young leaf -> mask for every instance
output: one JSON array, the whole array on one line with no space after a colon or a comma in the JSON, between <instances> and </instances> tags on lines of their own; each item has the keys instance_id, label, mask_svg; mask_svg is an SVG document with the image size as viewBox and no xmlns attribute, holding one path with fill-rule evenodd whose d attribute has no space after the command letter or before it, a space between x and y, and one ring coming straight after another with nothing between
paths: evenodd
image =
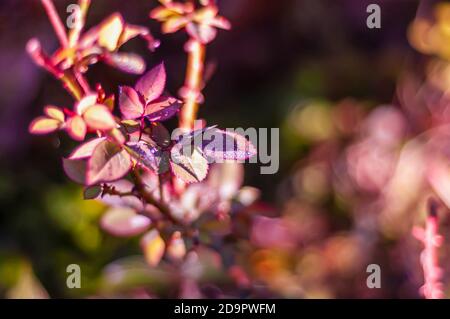
<instances>
[{"instance_id":1,"label":"young leaf","mask_svg":"<svg viewBox=\"0 0 450 319\"><path fill-rule=\"evenodd\" d=\"M189 155L189 152L181 152L177 147L173 147L171 151L171 163L170 161L171 168L174 174L183 181L187 183L190 183L202 181L206 177L208 170L208 163L199 150L196 147Z\"/></svg>"},{"instance_id":2,"label":"young leaf","mask_svg":"<svg viewBox=\"0 0 450 319\"><path fill-rule=\"evenodd\" d=\"M145 258L148 264L153 267L157 266L162 258L164 254L165 247L165 243L156 229L152 229L141 238L141 249L143 250Z\"/></svg>"},{"instance_id":3,"label":"young leaf","mask_svg":"<svg viewBox=\"0 0 450 319\"><path fill-rule=\"evenodd\" d=\"M176 231L177 232L174 232L168 244L167 249L167 256L173 260L178 261L182 259L186 254L186 247L183 239L180 232Z\"/></svg>"},{"instance_id":4,"label":"young leaf","mask_svg":"<svg viewBox=\"0 0 450 319\"><path fill-rule=\"evenodd\" d=\"M89 94L84 97L79 101L76 103L74 109L77 114L81 115L90 107L96 104L97 104L97 94Z\"/></svg>"},{"instance_id":5,"label":"young leaf","mask_svg":"<svg viewBox=\"0 0 450 319\"><path fill-rule=\"evenodd\" d=\"M55 106L49 105L44 108L44 113L49 117L58 121L63 122L65 121L65 117L63 111L59 108Z\"/></svg>"},{"instance_id":6,"label":"young leaf","mask_svg":"<svg viewBox=\"0 0 450 319\"><path fill-rule=\"evenodd\" d=\"M166 80L166 74L164 65L165 64L161 63L155 67L142 76L138 81L135 88L140 94L144 96L146 103L148 103L154 100L159 97L162 93L164 89Z\"/></svg>"},{"instance_id":7,"label":"young leaf","mask_svg":"<svg viewBox=\"0 0 450 319\"><path fill-rule=\"evenodd\" d=\"M121 15L117 13L115 13L105 20L102 24L99 31L99 36L98 41L99 45L111 51L116 51L119 41L121 35L124 27L124 23L123 19Z\"/></svg>"},{"instance_id":8,"label":"young leaf","mask_svg":"<svg viewBox=\"0 0 450 319\"><path fill-rule=\"evenodd\" d=\"M143 141L140 141L135 143L131 143L127 145L130 150L130 154L136 159L138 163L150 169L159 174L167 172L169 168L169 157L167 152L163 152L157 147L149 144Z\"/></svg>"},{"instance_id":9,"label":"young leaf","mask_svg":"<svg viewBox=\"0 0 450 319\"><path fill-rule=\"evenodd\" d=\"M87 127L82 117L76 115L72 117L66 122L66 130L69 135L74 139L80 141L84 140L87 131Z\"/></svg>"},{"instance_id":10,"label":"young leaf","mask_svg":"<svg viewBox=\"0 0 450 319\"><path fill-rule=\"evenodd\" d=\"M160 97L151 103L146 106L145 111L145 115L148 120L153 122L160 121L164 121L174 116L178 112L181 107L181 102L175 98L171 97Z\"/></svg>"},{"instance_id":11,"label":"young leaf","mask_svg":"<svg viewBox=\"0 0 450 319\"><path fill-rule=\"evenodd\" d=\"M137 92L132 88L127 86L123 86L119 88L119 107L123 117L125 120L129 120L136 119L142 116L144 112L144 106Z\"/></svg>"},{"instance_id":12,"label":"young leaf","mask_svg":"<svg viewBox=\"0 0 450 319\"><path fill-rule=\"evenodd\" d=\"M145 216L137 214L134 209L125 207L115 207L108 210L102 217L100 223L101 227L106 231L115 236L122 237L128 237L137 235L147 230L151 223L150 219Z\"/></svg>"},{"instance_id":13,"label":"young leaf","mask_svg":"<svg viewBox=\"0 0 450 319\"><path fill-rule=\"evenodd\" d=\"M63 158L63 168L67 176L72 180L77 183L82 184L86 184L86 174L87 164L85 160L74 160Z\"/></svg>"},{"instance_id":14,"label":"young leaf","mask_svg":"<svg viewBox=\"0 0 450 319\"><path fill-rule=\"evenodd\" d=\"M105 137L100 137L102 138L98 138L92 139L86 142L79 146L69 155L68 159L83 159L87 158L91 156L96 146L101 142L105 140Z\"/></svg>"},{"instance_id":15,"label":"young leaf","mask_svg":"<svg viewBox=\"0 0 450 319\"><path fill-rule=\"evenodd\" d=\"M109 110L105 105L97 104L90 107L84 112L83 117L87 125L91 128L97 130L109 130L115 127L116 125L114 118Z\"/></svg>"},{"instance_id":16,"label":"young leaf","mask_svg":"<svg viewBox=\"0 0 450 319\"><path fill-rule=\"evenodd\" d=\"M44 117L43 116L35 119L30 123L29 128L29 132L33 134L47 134L59 129L61 122L58 120L50 118Z\"/></svg>"},{"instance_id":17,"label":"young leaf","mask_svg":"<svg viewBox=\"0 0 450 319\"><path fill-rule=\"evenodd\" d=\"M95 184L99 182L107 182L116 180L122 177L128 172L131 167L132 162L129 154L119 146L111 141L106 140L98 144L88 162L88 167L86 180L89 185Z\"/></svg>"}]
</instances>

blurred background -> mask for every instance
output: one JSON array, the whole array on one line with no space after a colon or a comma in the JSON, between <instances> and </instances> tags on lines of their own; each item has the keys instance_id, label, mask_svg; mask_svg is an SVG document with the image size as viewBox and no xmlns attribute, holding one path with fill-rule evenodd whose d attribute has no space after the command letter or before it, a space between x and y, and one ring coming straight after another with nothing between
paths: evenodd
<instances>
[{"instance_id":1,"label":"blurred background","mask_svg":"<svg viewBox=\"0 0 450 319\"><path fill-rule=\"evenodd\" d=\"M450 204L449 137L450 44L450 15L447 7L435 8L436 1L395 0L219 0L221 14L232 22L233 28L230 32L221 31L207 51L208 70L215 70L204 91L206 99L199 116L220 127L280 128L280 169L276 175L260 175L260 164L246 164L244 184L259 188L261 199L236 217L233 229L215 249L205 247L198 250L198 260L187 261L182 271L190 276L177 275L165 262L156 268L147 267L140 256L138 240L114 238L99 229L98 221L106 206L100 202L83 200L82 189L64 176L60 158L71 152L75 144L63 134L32 136L26 131L30 121L41 113L44 105L72 106L71 99L52 76L33 64L24 49L30 37L38 37L47 52L53 52L59 45L39 0L3 0L0 6L0 298L165 297L419 298L423 275L419 259L423 244L410 235L413 225L424 226L426 199L433 197L440 201L440 231L446 239L439 256L441 265L448 264L450 254L449 220L446 206ZM127 22L148 26L162 44L155 53L148 52L143 41L136 39L126 44L122 51L138 52L151 67L164 59L168 72L168 88L174 95L182 85L185 72L184 33L161 35L159 24L148 19L148 12L157 5L157 0L94 0L87 18L87 27L93 26L115 11L121 12ZM132 84L138 79L100 63L92 67L88 76L92 83L101 82L108 91L114 91L118 84ZM82 268L82 289L68 289L66 285L66 266L75 263ZM381 266L382 284L380 289L368 289L366 266L373 263ZM381 6L381 29L368 29L366 7L372 2ZM75 1L55 0L58 11L65 20L67 6ZM443 283L446 291L450 277L444 265Z\"/></svg>"}]
</instances>

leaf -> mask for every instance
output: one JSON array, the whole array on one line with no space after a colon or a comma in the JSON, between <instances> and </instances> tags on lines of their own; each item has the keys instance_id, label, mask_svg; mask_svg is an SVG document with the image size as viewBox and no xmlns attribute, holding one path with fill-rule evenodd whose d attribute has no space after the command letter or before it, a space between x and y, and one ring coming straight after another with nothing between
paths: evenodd
<instances>
[{"instance_id":1,"label":"leaf","mask_svg":"<svg viewBox=\"0 0 450 319\"><path fill-rule=\"evenodd\" d=\"M153 122L150 128L151 130L150 135L151 139L155 141L158 146L162 147L166 147L170 145L171 140L169 131L160 123L156 122Z\"/></svg>"},{"instance_id":2,"label":"leaf","mask_svg":"<svg viewBox=\"0 0 450 319\"><path fill-rule=\"evenodd\" d=\"M203 136L201 148L204 155L213 159L216 161L235 160L245 160L257 154L257 151L253 144L243 136L233 132L221 130L217 128L208 128L203 132Z\"/></svg>"},{"instance_id":3,"label":"leaf","mask_svg":"<svg viewBox=\"0 0 450 319\"><path fill-rule=\"evenodd\" d=\"M91 128L97 130L109 130L113 128L117 125L114 118L108 108L105 105L97 104L90 107L84 112L83 117L87 125Z\"/></svg>"},{"instance_id":4,"label":"leaf","mask_svg":"<svg viewBox=\"0 0 450 319\"><path fill-rule=\"evenodd\" d=\"M63 111L59 108L55 106L49 105L44 108L44 112L47 116L60 122L64 122L65 121L65 117Z\"/></svg>"},{"instance_id":5,"label":"leaf","mask_svg":"<svg viewBox=\"0 0 450 319\"><path fill-rule=\"evenodd\" d=\"M165 243L156 229L153 229L144 235L141 240L141 248L143 251L146 260L149 265L153 267L157 266L162 258L164 254L165 247Z\"/></svg>"},{"instance_id":6,"label":"leaf","mask_svg":"<svg viewBox=\"0 0 450 319\"><path fill-rule=\"evenodd\" d=\"M100 27L98 41L99 45L111 51L115 51L117 48L121 34L122 34L124 26L124 22L122 17L119 13L115 13L109 17L102 23Z\"/></svg>"},{"instance_id":7,"label":"leaf","mask_svg":"<svg viewBox=\"0 0 450 319\"><path fill-rule=\"evenodd\" d=\"M145 112L145 116L148 120L153 122L158 121L163 121L168 119L172 117L180 110L181 106L181 101L175 98L171 97L160 97L151 103L146 106Z\"/></svg>"},{"instance_id":8,"label":"leaf","mask_svg":"<svg viewBox=\"0 0 450 319\"><path fill-rule=\"evenodd\" d=\"M42 116L35 119L30 123L29 128L29 132L33 134L45 134L50 133L59 129L61 122L58 120L49 118Z\"/></svg>"},{"instance_id":9,"label":"leaf","mask_svg":"<svg viewBox=\"0 0 450 319\"><path fill-rule=\"evenodd\" d=\"M102 191L102 189L100 186L96 185L92 186L90 186L85 188L83 192L83 198L86 200L94 199L101 195Z\"/></svg>"},{"instance_id":10,"label":"leaf","mask_svg":"<svg viewBox=\"0 0 450 319\"><path fill-rule=\"evenodd\" d=\"M129 154L115 143L105 140L96 147L92 155L88 161L88 166L86 182L90 185L102 182L107 182L116 180L126 175L131 167L131 159Z\"/></svg>"},{"instance_id":11,"label":"leaf","mask_svg":"<svg viewBox=\"0 0 450 319\"><path fill-rule=\"evenodd\" d=\"M84 140L87 131L87 127L82 117L76 115L72 117L66 122L66 130L71 137L76 140L80 141Z\"/></svg>"},{"instance_id":12,"label":"leaf","mask_svg":"<svg viewBox=\"0 0 450 319\"><path fill-rule=\"evenodd\" d=\"M136 119L142 116L144 112L144 106L140 98L138 93L132 88L127 86L123 86L119 88L119 107L123 117L125 120L129 120Z\"/></svg>"},{"instance_id":13,"label":"leaf","mask_svg":"<svg viewBox=\"0 0 450 319\"><path fill-rule=\"evenodd\" d=\"M67 176L72 180L77 183L82 184L86 184L86 172L87 164L85 160L74 160L63 158L63 168Z\"/></svg>"},{"instance_id":14,"label":"leaf","mask_svg":"<svg viewBox=\"0 0 450 319\"><path fill-rule=\"evenodd\" d=\"M161 95L164 89L166 80L166 74L165 70L164 63L161 63L155 67L142 76L138 81L135 88L140 94L144 96L146 103L153 101Z\"/></svg>"},{"instance_id":15,"label":"leaf","mask_svg":"<svg viewBox=\"0 0 450 319\"><path fill-rule=\"evenodd\" d=\"M89 94L84 97L79 101L75 104L75 111L78 115L82 115L88 108L96 104L97 104L97 94Z\"/></svg>"},{"instance_id":16,"label":"leaf","mask_svg":"<svg viewBox=\"0 0 450 319\"><path fill-rule=\"evenodd\" d=\"M68 159L83 159L87 158L91 156L96 146L101 142L105 140L105 137L100 137L102 138L98 138L92 139L86 142L79 146L69 155Z\"/></svg>"},{"instance_id":17,"label":"leaf","mask_svg":"<svg viewBox=\"0 0 450 319\"><path fill-rule=\"evenodd\" d=\"M170 161L171 168L174 174L183 181L187 183L190 183L202 181L206 177L208 170L208 163L199 150L196 148L189 154L185 154L181 153L180 149L173 147L171 151L171 163Z\"/></svg>"},{"instance_id":18,"label":"leaf","mask_svg":"<svg viewBox=\"0 0 450 319\"><path fill-rule=\"evenodd\" d=\"M138 163L159 174L167 172L169 168L169 158L168 153L163 151L157 147L143 141L140 141L135 143L131 143L127 145L131 150L130 154L136 159Z\"/></svg>"},{"instance_id":19,"label":"leaf","mask_svg":"<svg viewBox=\"0 0 450 319\"><path fill-rule=\"evenodd\" d=\"M105 61L106 63L123 71L134 74L141 74L145 71L146 65L144 60L139 55L131 53L112 53L105 55Z\"/></svg>"},{"instance_id":20,"label":"leaf","mask_svg":"<svg viewBox=\"0 0 450 319\"><path fill-rule=\"evenodd\" d=\"M125 207L115 207L108 210L102 217L100 223L101 227L106 231L111 234L115 236L122 237L128 237L137 235L147 230L151 223L150 219L145 216L137 214L134 209Z\"/></svg>"}]
</instances>

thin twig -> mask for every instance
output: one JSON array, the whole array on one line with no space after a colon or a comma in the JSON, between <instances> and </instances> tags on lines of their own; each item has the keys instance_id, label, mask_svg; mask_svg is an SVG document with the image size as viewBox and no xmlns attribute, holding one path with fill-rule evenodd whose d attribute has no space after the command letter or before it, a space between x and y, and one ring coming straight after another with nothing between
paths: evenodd
<instances>
[{"instance_id":1,"label":"thin twig","mask_svg":"<svg viewBox=\"0 0 450 319\"><path fill-rule=\"evenodd\" d=\"M68 40L65 27L64 26L55 8L52 0L41 0L42 5L43 5L46 12L53 27L62 47L64 48L68 47Z\"/></svg>"}]
</instances>

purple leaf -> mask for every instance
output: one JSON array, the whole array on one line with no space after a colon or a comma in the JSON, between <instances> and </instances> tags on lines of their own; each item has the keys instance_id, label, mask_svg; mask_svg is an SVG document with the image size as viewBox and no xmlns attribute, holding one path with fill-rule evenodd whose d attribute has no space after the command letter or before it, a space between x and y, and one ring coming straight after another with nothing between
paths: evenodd
<instances>
[{"instance_id":1,"label":"purple leaf","mask_svg":"<svg viewBox=\"0 0 450 319\"><path fill-rule=\"evenodd\" d=\"M78 159L83 159L87 158L91 156L96 146L101 142L105 140L105 139L106 138L102 137L100 138L96 138L88 141L79 146L72 152L68 158L73 160Z\"/></svg>"},{"instance_id":2,"label":"purple leaf","mask_svg":"<svg viewBox=\"0 0 450 319\"><path fill-rule=\"evenodd\" d=\"M169 131L160 123L158 122L153 122L151 126L151 130L150 135L151 139L155 141L158 146L162 147L166 147L170 145L171 139Z\"/></svg>"},{"instance_id":3,"label":"purple leaf","mask_svg":"<svg viewBox=\"0 0 450 319\"><path fill-rule=\"evenodd\" d=\"M142 215L138 215L132 208L120 207L116 207L108 210L102 217L100 223L101 227L106 231L115 236L124 237L128 237L137 235L147 230L151 223L150 219L147 217Z\"/></svg>"},{"instance_id":4,"label":"purple leaf","mask_svg":"<svg viewBox=\"0 0 450 319\"><path fill-rule=\"evenodd\" d=\"M143 141L128 144L127 146L130 150L129 152L138 162L138 163L150 169L159 174L167 172L169 168L169 157L167 152L163 152L157 147Z\"/></svg>"},{"instance_id":5,"label":"purple leaf","mask_svg":"<svg viewBox=\"0 0 450 319\"><path fill-rule=\"evenodd\" d=\"M86 174L87 164L85 160L75 160L63 158L63 168L67 176L72 180L77 183L82 184L86 184L86 180L85 178Z\"/></svg>"},{"instance_id":6,"label":"purple leaf","mask_svg":"<svg viewBox=\"0 0 450 319\"><path fill-rule=\"evenodd\" d=\"M145 115L148 120L153 122L166 120L174 116L179 110L181 106L181 101L175 98L171 97L160 97L151 103L146 106L145 111Z\"/></svg>"},{"instance_id":7,"label":"purple leaf","mask_svg":"<svg viewBox=\"0 0 450 319\"><path fill-rule=\"evenodd\" d=\"M162 93L164 89L166 80L166 76L164 64L161 63L155 67L142 76L136 84L135 88L140 94L144 96L146 103L148 103L154 100L159 97Z\"/></svg>"},{"instance_id":8,"label":"purple leaf","mask_svg":"<svg viewBox=\"0 0 450 319\"><path fill-rule=\"evenodd\" d=\"M202 144L200 147L205 155L217 161L232 160L245 160L257 154L257 150L253 144L243 136L233 132L221 130L216 128L208 128L203 134Z\"/></svg>"},{"instance_id":9,"label":"purple leaf","mask_svg":"<svg viewBox=\"0 0 450 319\"><path fill-rule=\"evenodd\" d=\"M122 86L119 90L119 107L124 119L129 120L138 118L142 116L144 112L144 105L141 100L137 92L133 88L126 86Z\"/></svg>"},{"instance_id":10,"label":"purple leaf","mask_svg":"<svg viewBox=\"0 0 450 319\"><path fill-rule=\"evenodd\" d=\"M83 197L85 200L94 199L98 197L102 193L102 189L101 186L95 185L94 186L90 186L86 187L83 191Z\"/></svg>"},{"instance_id":11,"label":"purple leaf","mask_svg":"<svg viewBox=\"0 0 450 319\"><path fill-rule=\"evenodd\" d=\"M114 181L124 176L130 170L132 162L129 154L119 146L111 141L106 140L98 144L88 162L86 177L86 182L90 185L102 182Z\"/></svg>"}]
</instances>

